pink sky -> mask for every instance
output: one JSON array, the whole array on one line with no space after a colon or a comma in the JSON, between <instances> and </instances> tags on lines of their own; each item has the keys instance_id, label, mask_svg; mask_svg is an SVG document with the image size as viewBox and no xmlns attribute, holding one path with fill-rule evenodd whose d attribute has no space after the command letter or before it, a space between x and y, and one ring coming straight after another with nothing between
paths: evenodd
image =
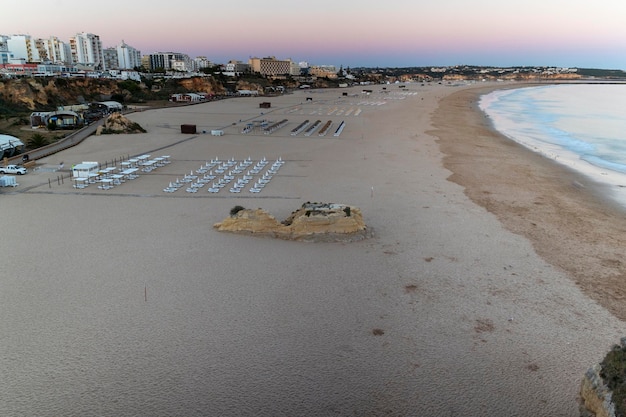
<instances>
[{"instance_id":1,"label":"pink sky","mask_svg":"<svg viewBox=\"0 0 626 417\"><path fill-rule=\"evenodd\" d=\"M623 23L626 4L609 0L597 0L591 8L588 2L579 0L561 1L527 0L523 5L493 0L452 0L427 4L406 0L384 2L369 0L339 2L321 0L306 5L286 0L263 2L243 0L226 4L215 4L200 0L188 0L175 8L163 2L144 3L112 0L97 8L78 7L68 0L34 0L29 2L16 2L0 18L0 34L25 33L35 37L57 36L66 41L76 33L85 31L99 35L105 47L118 45L122 40L146 54L158 51L173 51L187 53L192 57L203 55L215 62L225 62L231 59L247 60L250 56L273 56L318 64L330 64L348 66L420 66L465 64L498 66L521 65L569 66L626 69L626 27ZM40 14L32 10L46 10Z\"/></svg>"}]
</instances>

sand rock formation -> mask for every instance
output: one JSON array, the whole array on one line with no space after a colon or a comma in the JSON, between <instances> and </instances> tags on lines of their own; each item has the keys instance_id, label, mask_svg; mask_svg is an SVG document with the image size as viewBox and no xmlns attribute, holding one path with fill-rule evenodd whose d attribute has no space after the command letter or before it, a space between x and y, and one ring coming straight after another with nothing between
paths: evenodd
<instances>
[{"instance_id":1,"label":"sand rock formation","mask_svg":"<svg viewBox=\"0 0 626 417\"><path fill-rule=\"evenodd\" d=\"M147 131L138 124L129 120L120 113L114 113L105 120L104 126L99 126L96 131L96 135L107 134L123 134L144 133Z\"/></svg>"},{"instance_id":2,"label":"sand rock formation","mask_svg":"<svg viewBox=\"0 0 626 417\"><path fill-rule=\"evenodd\" d=\"M624 394L624 368L623 364L626 351L626 338L622 338L619 345L615 345L611 351L607 354L601 363L595 365L587 370L582 380L579 399L580 407L580 415L583 417L614 417L617 415L623 415L623 411L624 405L617 404L621 407L616 407L616 401L622 401ZM618 394L614 400L614 388ZM608 385L611 383L612 388Z\"/></svg>"},{"instance_id":3,"label":"sand rock formation","mask_svg":"<svg viewBox=\"0 0 626 417\"><path fill-rule=\"evenodd\" d=\"M361 211L356 207L340 204L304 203L302 207L294 212L283 223L279 222L271 215L264 210L260 209L251 210L242 208L238 211L233 209L234 213L214 226L218 231L276 237L288 240L311 241L349 241L360 240L370 236L370 231L364 223Z\"/></svg>"},{"instance_id":4,"label":"sand rock formation","mask_svg":"<svg viewBox=\"0 0 626 417\"><path fill-rule=\"evenodd\" d=\"M601 366L598 363L586 372L581 384L580 397L580 413L582 417L615 417L615 407L612 401L612 397L611 392L600 374Z\"/></svg>"}]
</instances>

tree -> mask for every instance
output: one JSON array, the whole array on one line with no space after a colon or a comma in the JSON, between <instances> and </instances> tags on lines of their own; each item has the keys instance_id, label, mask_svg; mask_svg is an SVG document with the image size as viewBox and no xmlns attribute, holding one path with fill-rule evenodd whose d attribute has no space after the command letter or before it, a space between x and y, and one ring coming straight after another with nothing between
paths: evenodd
<instances>
[{"instance_id":1,"label":"tree","mask_svg":"<svg viewBox=\"0 0 626 417\"><path fill-rule=\"evenodd\" d=\"M36 149L44 146L48 144L49 140L44 136L42 134L36 133L37 134L33 134L31 138L27 141L27 146L31 149Z\"/></svg>"}]
</instances>

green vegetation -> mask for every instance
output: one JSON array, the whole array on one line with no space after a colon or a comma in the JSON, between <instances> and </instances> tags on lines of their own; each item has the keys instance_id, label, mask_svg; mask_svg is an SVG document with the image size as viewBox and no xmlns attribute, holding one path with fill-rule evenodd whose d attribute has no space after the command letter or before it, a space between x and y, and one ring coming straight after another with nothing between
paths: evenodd
<instances>
[{"instance_id":1,"label":"green vegetation","mask_svg":"<svg viewBox=\"0 0 626 417\"><path fill-rule=\"evenodd\" d=\"M600 374L607 384L612 393L612 398L616 408L615 411L616 417L622 417L626 416L626 346L621 346L615 345L609 353L605 357L601 364L602 369Z\"/></svg>"},{"instance_id":2,"label":"green vegetation","mask_svg":"<svg viewBox=\"0 0 626 417\"><path fill-rule=\"evenodd\" d=\"M622 79L626 78L626 72L621 70L597 69L582 68L578 69L578 74L586 77L609 78L617 78Z\"/></svg>"},{"instance_id":3,"label":"green vegetation","mask_svg":"<svg viewBox=\"0 0 626 417\"><path fill-rule=\"evenodd\" d=\"M27 141L26 145L30 150L39 148L49 144L50 142L48 138L39 133L36 133L31 136L31 138Z\"/></svg>"},{"instance_id":4,"label":"green vegetation","mask_svg":"<svg viewBox=\"0 0 626 417\"><path fill-rule=\"evenodd\" d=\"M122 81L118 82L118 88L129 91L131 94L135 94L139 93L142 89L139 83L135 81L129 80L124 80L126 81Z\"/></svg>"},{"instance_id":5,"label":"green vegetation","mask_svg":"<svg viewBox=\"0 0 626 417\"><path fill-rule=\"evenodd\" d=\"M230 212L230 216L233 217L237 215L237 213L243 210L245 210L245 208L239 205L237 205L232 208L231 208Z\"/></svg>"}]
</instances>

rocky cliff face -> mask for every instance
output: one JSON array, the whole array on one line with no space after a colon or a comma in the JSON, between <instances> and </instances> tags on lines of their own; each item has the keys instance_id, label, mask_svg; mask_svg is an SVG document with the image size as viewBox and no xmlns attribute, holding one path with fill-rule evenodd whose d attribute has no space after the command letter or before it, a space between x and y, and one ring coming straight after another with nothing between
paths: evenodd
<instances>
[{"instance_id":1,"label":"rocky cliff face","mask_svg":"<svg viewBox=\"0 0 626 417\"><path fill-rule=\"evenodd\" d=\"M624 403L624 375L626 351L626 336L620 340L620 345L615 345L612 349L605 357L602 362L591 367L584 375L581 385L579 400L581 417L614 417L617 415L623 415ZM609 388L609 382L612 388ZM615 393L611 390L614 389Z\"/></svg>"},{"instance_id":2,"label":"rocky cliff face","mask_svg":"<svg viewBox=\"0 0 626 417\"><path fill-rule=\"evenodd\" d=\"M362 214L358 208L341 204L306 203L286 220L281 223L263 209L244 209L214 225L218 231L276 237L281 239L305 241L348 241L359 240L370 236L370 232L363 221Z\"/></svg>"},{"instance_id":3,"label":"rocky cliff face","mask_svg":"<svg viewBox=\"0 0 626 417\"><path fill-rule=\"evenodd\" d=\"M12 80L0 80L0 100L10 105L21 107L31 110L44 109L52 109L60 105L78 104L82 101L98 101L106 99L116 93L123 93L115 80L86 79L68 79L60 78L44 79L24 78Z\"/></svg>"},{"instance_id":4,"label":"rocky cliff face","mask_svg":"<svg viewBox=\"0 0 626 417\"><path fill-rule=\"evenodd\" d=\"M221 95L225 93L225 89L222 84L211 77L192 77L194 78L182 79L178 83L189 92L204 92L211 95Z\"/></svg>"},{"instance_id":5,"label":"rocky cliff face","mask_svg":"<svg viewBox=\"0 0 626 417\"><path fill-rule=\"evenodd\" d=\"M168 81L161 86L159 96L142 83L135 84L131 81L121 81L109 79L75 78L48 78L42 79L28 78L5 80L0 80L0 103L4 102L8 106L12 106L30 110L52 110L61 105L81 104L85 102L109 100L112 95L119 95L128 101L137 96L147 100L157 100L167 98L167 91L180 91L181 88L189 92L203 92L214 95L222 95L225 91L224 86L218 81L211 77L195 77L186 79ZM125 88L132 88L132 93Z\"/></svg>"},{"instance_id":6,"label":"rocky cliff face","mask_svg":"<svg viewBox=\"0 0 626 417\"><path fill-rule=\"evenodd\" d=\"M611 392L606 384L600 374L601 366L598 364L588 370L582 380L580 394L580 403L581 417L615 417L615 407L612 401Z\"/></svg>"}]
</instances>

